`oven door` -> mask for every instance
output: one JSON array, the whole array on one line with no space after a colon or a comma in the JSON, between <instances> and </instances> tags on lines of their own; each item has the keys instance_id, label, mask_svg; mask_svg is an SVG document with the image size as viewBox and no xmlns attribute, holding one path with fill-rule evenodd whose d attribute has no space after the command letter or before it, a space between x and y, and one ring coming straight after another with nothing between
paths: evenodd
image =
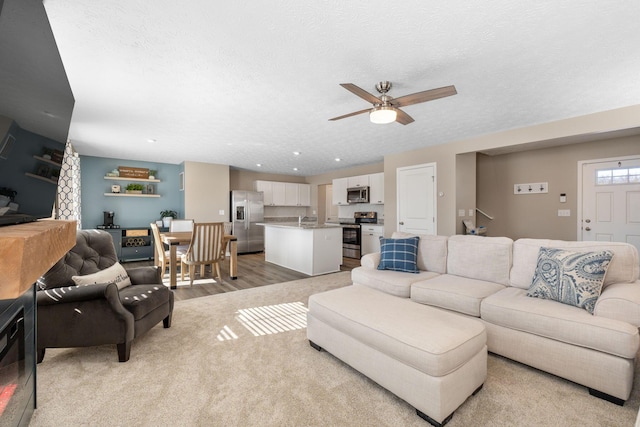
<instances>
[{"instance_id":1,"label":"oven door","mask_svg":"<svg viewBox=\"0 0 640 427\"><path fill-rule=\"evenodd\" d=\"M350 226L346 227L343 227L343 257L359 259L360 255L361 242L360 227L358 226Z\"/></svg>"}]
</instances>

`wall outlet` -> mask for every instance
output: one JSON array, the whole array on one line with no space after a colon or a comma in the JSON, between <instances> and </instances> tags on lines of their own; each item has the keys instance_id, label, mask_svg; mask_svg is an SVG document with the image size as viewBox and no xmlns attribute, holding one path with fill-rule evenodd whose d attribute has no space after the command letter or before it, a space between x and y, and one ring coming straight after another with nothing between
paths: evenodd
<instances>
[{"instance_id":1,"label":"wall outlet","mask_svg":"<svg viewBox=\"0 0 640 427\"><path fill-rule=\"evenodd\" d=\"M559 209L558 212L558 217L569 217L571 214L569 209Z\"/></svg>"}]
</instances>

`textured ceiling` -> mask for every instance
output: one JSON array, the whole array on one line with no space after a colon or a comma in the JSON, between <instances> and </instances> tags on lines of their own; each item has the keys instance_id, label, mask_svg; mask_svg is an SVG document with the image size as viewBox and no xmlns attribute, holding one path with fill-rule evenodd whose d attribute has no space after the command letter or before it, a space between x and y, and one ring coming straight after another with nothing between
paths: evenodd
<instances>
[{"instance_id":1,"label":"textured ceiling","mask_svg":"<svg viewBox=\"0 0 640 427\"><path fill-rule=\"evenodd\" d=\"M640 97L640 1L496 1L327 1L303 2L295 0L215 2L211 1L123 0L104 2L46 0L45 6L76 101L69 136L80 154L170 163L201 161L266 172L308 176L355 165L381 162L384 155L459 140L464 138L638 104ZM374 125L365 114L330 123L329 118L366 108L370 105L338 85L351 82L376 95L374 85L381 80L393 81L392 97L454 84L458 95L404 108L416 121L411 124Z\"/></svg>"}]
</instances>

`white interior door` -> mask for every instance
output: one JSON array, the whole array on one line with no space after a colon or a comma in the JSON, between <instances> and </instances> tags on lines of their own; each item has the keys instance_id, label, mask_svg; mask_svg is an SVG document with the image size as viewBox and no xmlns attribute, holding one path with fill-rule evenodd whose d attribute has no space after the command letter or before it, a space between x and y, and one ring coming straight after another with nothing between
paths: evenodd
<instances>
[{"instance_id":1,"label":"white interior door","mask_svg":"<svg viewBox=\"0 0 640 427\"><path fill-rule=\"evenodd\" d=\"M427 164L401 168L397 168L397 205L398 231L420 234L436 234L436 178L436 163Z\"/></svg>"},{"instance_id":2,"label":"white interior door","mask_svg":"<svg viewBox=\"0 0 640 427\"><path fill-rule=\"evenodd\" d=\"M640 157L596 162L583 162L582 167L582 208L581 223L579 227L579 240L614 241L625 242L635 245L640 251Z\"/></svg>"}]
</instances>

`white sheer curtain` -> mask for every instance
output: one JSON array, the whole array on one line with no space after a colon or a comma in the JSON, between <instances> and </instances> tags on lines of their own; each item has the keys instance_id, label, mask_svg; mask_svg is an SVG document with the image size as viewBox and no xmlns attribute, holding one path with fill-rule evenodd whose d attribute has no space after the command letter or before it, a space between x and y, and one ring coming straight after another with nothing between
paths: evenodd
<instances>
[{"instance_id":1,"label":"white sheer curtain","mask_svg":"<svg viewBox=\"0 0 640 427\"><path fill-rule=\"evenodd\" d=\"M81 218L81 207L80 203L81 197L81 189L80 158L69 141L66 144L58 185L56 219L76 220L78 229L82 229Z\"/></svg>"}]
</instances>

